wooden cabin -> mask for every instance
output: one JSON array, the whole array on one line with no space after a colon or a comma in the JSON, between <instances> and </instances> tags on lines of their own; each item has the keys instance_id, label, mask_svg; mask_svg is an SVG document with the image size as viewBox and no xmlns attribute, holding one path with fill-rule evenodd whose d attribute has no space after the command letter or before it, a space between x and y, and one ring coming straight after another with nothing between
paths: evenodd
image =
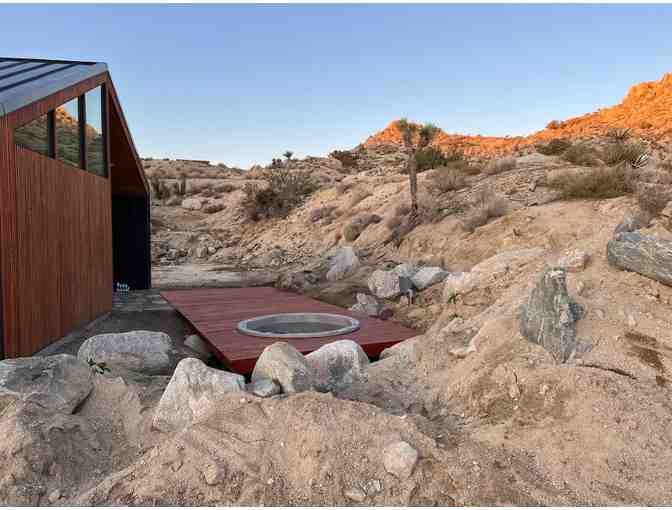
<instances>
[{"instance_id":1,"label":"wooden cabin","mask_svg":"<svg viewBox=\"0 0 672 510\"><path fill-rule=\"evenodd\" d=\"M151 288L149 188L106 63L9 58L0 58L0 346L2 358L29 356L78 327L111 310L113 293L116 283L126 283L132 289Z\"/></svg>"}]
</instances>

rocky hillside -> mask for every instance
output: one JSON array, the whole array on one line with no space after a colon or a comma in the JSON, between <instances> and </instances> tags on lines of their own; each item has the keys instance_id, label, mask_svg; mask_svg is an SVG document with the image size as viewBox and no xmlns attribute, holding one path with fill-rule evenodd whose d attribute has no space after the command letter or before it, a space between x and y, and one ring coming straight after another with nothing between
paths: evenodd
<instances>
[{"instance_id":1,"label":"rocky hillside","mask_svg":"<svg viewBox=\"0 0 672 510\"><path fill-rule=\"evenodd\" d=\"M669 144L672 140L672 73L666 75L659 81L641 83L633 86L620 104L563 121L552 121L543 129L528 136L510 137L497 137L450 134L442 131L436 138L433 144L446 152L460 151L473 156L489 157L508 154L530 149L534 144L558 138L568 138L572 139L603 135L613 129L629 129L634 136L660 144ZM368 147L390 144L401 145L402 141L398 125L398 121L394 121L383 130L369 137L363 144Z\"/></svg>"}]
</instances>

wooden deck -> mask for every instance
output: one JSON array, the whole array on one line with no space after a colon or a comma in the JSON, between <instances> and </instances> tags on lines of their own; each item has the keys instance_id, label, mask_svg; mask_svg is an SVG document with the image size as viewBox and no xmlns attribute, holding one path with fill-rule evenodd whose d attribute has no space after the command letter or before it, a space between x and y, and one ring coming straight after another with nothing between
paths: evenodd
<instances>
[{"instance_id":1,"label":"wooden deck","mask_svg":"<svg viewBox=\"0 0 672 510\"><path fill-rule=\"evenodd\" d=\"M284 339L305 355L328 343L341 339L348 338L358 343L370 357L379 355L382 350L401 341L417 335L416 331L391 321L385 321L354 313L342 308L303 296L268 287L249 288L226 288L165 291L161 293L213 348L217 356L233 370L242 374L251 372L257 359L265 348L278 340L267 338L249 336L238 332L236 328L239 321L258 316L278 313L315 312L336 313L359 319L360 329L347 335L323 338Z\"/></svg>"}]
</instances>

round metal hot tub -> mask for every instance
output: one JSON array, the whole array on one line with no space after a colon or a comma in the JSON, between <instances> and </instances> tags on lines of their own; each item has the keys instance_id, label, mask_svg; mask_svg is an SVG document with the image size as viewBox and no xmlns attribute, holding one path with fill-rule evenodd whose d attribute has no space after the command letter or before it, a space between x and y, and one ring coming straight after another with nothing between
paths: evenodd
<instances>
[{"instance_id":1,"label":"round metal hot tub","mask_svg":"<svg viewBox=\"0 0 672 510\"><path fill-rule=\"evenodd\" d=\"M310 338L335 336L347 334L359 329L360 325L358 320L346 316L327 313L283 313L256 317L239 322L237 328L241 332L248 335L260 337L285 338Z\"/></svg>"}]
</instances>

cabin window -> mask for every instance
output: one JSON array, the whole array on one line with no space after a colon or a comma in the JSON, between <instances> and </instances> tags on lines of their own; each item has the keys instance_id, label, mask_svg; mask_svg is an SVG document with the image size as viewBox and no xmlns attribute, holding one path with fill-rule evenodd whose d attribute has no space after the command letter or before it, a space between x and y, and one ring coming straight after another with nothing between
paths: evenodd
<instances>
[{"instance_id":1,"label":"cabin window","mask_svg":"<svg viewBox=\"0 0 672 510\"><path fill-rule=\"evenodd\" d=\"M72 166L81 167L80 141L79 104L79 100L76 98L57 108L55 112L57 159Z\"/></svg>"},{"instance_id":2,"label":"cabin window","mask_svg":"<svg viewBox=\"0 0 672 510\"><path fill-rule=\"evenodd\" d=\"M69 165L85 170L97 176L108 177L106 127L106 97L105 86L101 85L43 115L36 119L14 129L14 138L15 144L50 158L54 158Z\"/></svg>"},{"instance_id":3,"label":"cabin window","mask_svg":"<svg viewBox=\"0 0 672 510\"><path fill-rule=\"evenodd\" d=\"M86 121L85 132L86 147L85 151L86 157L86 168L89 172L103 177L107 176L105 160L105 149L103 125L103 119L104 115L102 87L98 87L85 94Z\"/></svg>"},{"instance_id":4,"label":"cabin window","mask_svg":"<svg viewBox=\"0 0 672 510\"><path fill-rule=\"evenodd\" d=\"M24 125L19 127L14 130L14 139L16 144L22 147L33 151L48 157L50 156L49 138L49 129L48 114L44 115Z\"/></svg>"}]
</instances>

